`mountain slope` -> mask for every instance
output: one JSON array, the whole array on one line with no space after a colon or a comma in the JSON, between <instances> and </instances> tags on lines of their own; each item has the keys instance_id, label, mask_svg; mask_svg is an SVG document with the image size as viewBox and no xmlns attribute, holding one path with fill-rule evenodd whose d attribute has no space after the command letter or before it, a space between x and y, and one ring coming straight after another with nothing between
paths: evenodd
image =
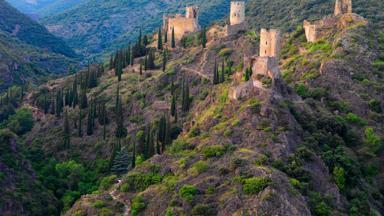
<instances>
[{"instance_id":1,"label":"mountain slope","mask_svg":"<svg viewBox=\"0 0 384 216\"><path fill-rule=\"evenodd\" d=\"M76 55L71 48L70 48L60 39L56 37L47 31L47 29L42 26L25 15L21 13L11 6L4 0L0 0L0 30L12 36L17 38L21 41L30 45L34 46L64 55L70 57L75 57Z\"/></svg>"},{"instance_id":2,"label":"mountain slope","mask_svg":"<svg viewBox=\"0 0 384 216\"><path fill-rule=\"evenodd\" d=\"M120 47L127 44L138 36L138 28L143 28L144 32L150 33L162 23L162 16L167 13L184 12L186 4L195 4L200 6L200 21L205 25L226 15L229 5L224 3L224 0L205 1L197 0L185 0L181 1L171 0L152 1L146 0L132 1L134 0L122 1L115 0L111 1L91 0L56 16L52 16L42 19L42 23L53 33L64 38L71 47L83 54L88 55L100 54L102 52L111 52Z\"/></svg>"},{"instance_id":3,"label":"mountain slope","mask_svg":"<svg viewBox=\"0 0 384 216\"><path fill-rule=\"evenodd\" d=\"M39 18L54 14L57 14L65 10L83 2L85 1L83 0L39 0L35 1L21 0L7 0L10 4L22 12L29 15L33 17Z\"/></svg>"},{"instance_id":4,"label":"mountain slope","mask_svg":"<svg viewBox=\"0 0 384 216\"><path fill-rule=\"evenodd\" d=\"M51 76L56 76L67 72L69 65L77 65L79 60L74 57L78 56L62 40L57 38L48 32L45 28L19 12L3 1L0 1L0 78L1 76L0 87L1 91L14 84L39 83L47 79Z\"/></svg>"},{"instance_id":5,"label":"mountain slope","mask_svg":"<svg viewBox=\"0 0 384 216\"><path fill-rule=\"evenodd\" d=\"M145 0L137 1L109 1L91 0L83 4L69 10L62 14L45 18L42 21L51 32L64 38L72 48L85 55L98 55L102 52L109 53L129 43L137 37L138 28L143 28L145 32L153 32L162 22L162 16L167 13L184 12L184 7L188 4L197 4L200 8L200 22L204 25L228 16L229 12L229 2L221 0L207 1L193 0L173 1L149 1ZM292 1L284 0L276 0L270 1L266 0L258 1L251 0L247 2L247 14L249 22L253 28L265 27L278 27L285 31L289 30L291 31L305 19L315 19L330 13L333 8L334 0L296 0ZM380 26L383 26L384 16L382 0L355 0L353 2L355 11L373 21Z\"/></svg>"}]
</instances>

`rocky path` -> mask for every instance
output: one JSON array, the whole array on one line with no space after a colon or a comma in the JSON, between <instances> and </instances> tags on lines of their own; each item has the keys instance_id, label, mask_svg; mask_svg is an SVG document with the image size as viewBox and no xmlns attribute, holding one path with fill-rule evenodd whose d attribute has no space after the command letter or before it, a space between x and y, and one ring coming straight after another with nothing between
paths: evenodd
<instances>
[{"instance_id":1,"label":"rocky path","mask_svg":"<svg viewBox=\"0 0 384 216\"><path fill-rule=\"evenodd\" d=\"M205 79L210 80L212 79L207 75L200 71L199 71L185 67L182 67L181 70L188 72L193 73Z\"/></svg>"},{"instance_id":2,"label":"rocky path","mask_svg":"<svg viewBox=\"0 0 384 216\"><path fill-rule=\"evenodd\" d=\"M113 199L114 200L119 202L123 204L124 204L124 211L123 215L126 216L130 216L130 203L127 203L127 200L122 199L118 194L118 189L121 185L123 183L121 179L119 179L117 184L114 185L109 193L109 194Z\"/></svg>"}]
</instances>

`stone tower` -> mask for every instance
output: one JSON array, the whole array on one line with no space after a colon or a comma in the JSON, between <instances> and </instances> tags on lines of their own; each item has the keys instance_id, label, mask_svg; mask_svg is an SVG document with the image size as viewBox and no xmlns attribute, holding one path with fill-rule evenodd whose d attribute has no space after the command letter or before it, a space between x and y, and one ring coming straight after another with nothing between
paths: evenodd
<instances>
[{"instance_id":1,"label":"stone tower","mask_svg":"<svg viewBox=\"0 0 384 216\"><path fill-rule=\"evenodd\" d=\"M230 21L230 25L235 25L243 23L245 20L245 2L243 1L231 1Z\"/></svg>"},{"instance_id":2,"label":"stone tower","mask_svg":"<svg viewBox=\"0 0 384 216\"><path fill-rule=\"evenodd\" d=\"M280 49L280 41L281 43L280 31L276 29L266 30L268 29L261 29L260 38L260 57L278 57Z\"/></svg>"},{"instance_id":3,"label":"stone tower","mask_svg":"<svg viewBox=\"0 0 384 216\"><path fill-rule=\"evenodd\" d=\"M352 13L352 0L336 0L334 15L337 16L342 14L351 13Z\"/></svg>"},{"instance_id":4,"label":"stone tower","mask_svg":"<svg viewBox=\"0 0 384 216\"><path fill-rule=\"evenodd\" d=\"M191 19L197 19L198 17L198 8L193 6L190 6L186 7L186 18Z\"/></svg>"}]
</instances>

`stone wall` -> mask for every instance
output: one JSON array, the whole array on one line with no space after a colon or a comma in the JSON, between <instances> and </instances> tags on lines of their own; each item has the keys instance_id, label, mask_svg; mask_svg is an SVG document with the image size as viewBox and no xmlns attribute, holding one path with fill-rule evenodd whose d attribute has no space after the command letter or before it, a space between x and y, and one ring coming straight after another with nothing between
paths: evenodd
<instances>
[{"instance_id":1,"label":"stone wall","mask_svg":"<svg viewBox=\"0 0 384 216\"><path fill-rule=\"evenodd\" d=\"M266 29L261 29L260 38L260 56L263 57L277 57L280 51L280 44L281 42L280 31L275 29L268 30Z\"/></svg>"},{"instance_id":2,"label":"stone wall","mask_svg":"<svg viewBox=\"0 0 384 216\"><path fill-rule=\"evenodd\" d=\"M337 16L342 14L351 13L352 13L352 0L336 0L334 15Z\"/></svg>"},{"instance_id":3,"label":"stone wall","mask_svg":"<svg viewBox=\"0 0 384 216\"><path fill-rule=\"evenodd\" d=\"M244 22L245 20L245 2L243 1L231 1L230 21L230 25L236 25Z\"/></svg>"}]
</instances>

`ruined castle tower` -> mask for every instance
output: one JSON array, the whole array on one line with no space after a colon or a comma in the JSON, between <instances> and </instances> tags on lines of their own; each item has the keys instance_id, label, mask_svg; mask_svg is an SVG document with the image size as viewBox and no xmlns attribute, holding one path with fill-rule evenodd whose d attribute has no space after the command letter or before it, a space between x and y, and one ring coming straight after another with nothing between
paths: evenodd
<instances>
[{"instance_id":1,"label":"ruined castle tower","mask_svg":"<svg viewBox=\"0 0 384 216\"><path fill-rule=\"evenodd\" d=\"M245 20L245 2L243 1L232 1L231 3L230 20L230 25L235 25L243 23Z\"/></svg>"},{"instance_id":2,"label":"ruined castle tower","mask_svg":"<svg viewBox=\"0 0 384 216\"><path fill-rule=\"evenodd\" d=\"M189 19L197 19L198 17L198 8L194 6L188 6L190 7L186 7L186 18Z\"/></svg>"},{"instance_id":3,"label":"ruined castle tower","mask_svg":"<svg viewBox=\"0 0 384 216\"><path fill-rule=\"evenodd\" d=\"M198 9L197 7L189 6L191 7L186 7L186 12L185 16L181 15L182 14L168 15L163 17L163 30L169 33L169 39L171 36L172 30L174 30L176 39L179 40L186 34L196 32L200 30L200 27L198 23Z\"/></svg>"},{"instance_id":4,"label":"ruined castle tower","mask_svg":"<svg viewBox=\"0 0 384 216\"><path fill-rule=\"evenodd\" d=\"M337 16L342 14L351 13L352 13L352 0L336 0L334 15Z\"/></svg>"},{"instance_id":5,"label":"ruined castle tower","mask_svg":"<svg viewBox=\"0 0 384 216\"><path fill-rule=\"evenodd\" d=\"M304 20L303 25L303 27L305 31L306 38L308 42L315 42L318 38L319 24L308 22L310 21Z\"/></svg>"},{"instance_id":6,"label":"ruined castle tower","mask_svg":"<svg viewBox=\"0 0 384 216\"><path fill-rule=\"evenodd\" d=\"M266 29L261 29L260 36L260 57L278 57L278 56L280 49L280 41L281 43L280 31L275 29L268 30Z\"/></svg>"}]
</instances>

